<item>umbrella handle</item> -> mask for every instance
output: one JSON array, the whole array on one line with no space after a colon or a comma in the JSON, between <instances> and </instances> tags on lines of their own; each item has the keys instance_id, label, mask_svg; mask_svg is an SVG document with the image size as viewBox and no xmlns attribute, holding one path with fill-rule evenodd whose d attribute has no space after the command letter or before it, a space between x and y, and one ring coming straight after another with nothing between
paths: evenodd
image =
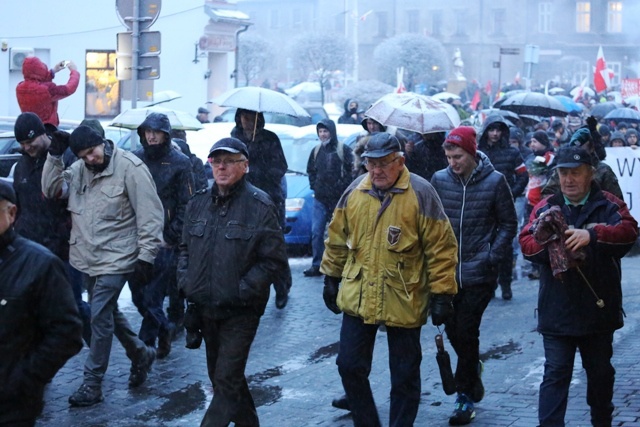
<instances>
[{"instance_id":1,"label":"umbrella handle","mask_svg":"<svg viewBox=\"0 0 640 427\"><path fill-rule=\"evenodd\" d=\"M254 127L252 135L252 142L255 141L256 132L257 128L257 120L258 112L256 112L255 117L254 123Z\"/></svg>"}]
</instances>

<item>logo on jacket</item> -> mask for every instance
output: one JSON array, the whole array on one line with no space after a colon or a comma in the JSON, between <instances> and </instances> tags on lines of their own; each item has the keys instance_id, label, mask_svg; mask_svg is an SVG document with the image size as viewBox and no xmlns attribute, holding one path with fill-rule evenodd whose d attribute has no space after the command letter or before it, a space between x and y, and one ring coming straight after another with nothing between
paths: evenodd
<instances>
[{"instance_id":1,"label":"logo on jacket","mask_svg":"<svg viewBox=\"0 0 640 427\"><path fill-rule=\"evenodd\" d=\"M394 226L389 226L387 232L387 240L389 244L389 245L393 246L397 244L399 242L401 234L401 228Z\"/></svg>"}]
</instances>

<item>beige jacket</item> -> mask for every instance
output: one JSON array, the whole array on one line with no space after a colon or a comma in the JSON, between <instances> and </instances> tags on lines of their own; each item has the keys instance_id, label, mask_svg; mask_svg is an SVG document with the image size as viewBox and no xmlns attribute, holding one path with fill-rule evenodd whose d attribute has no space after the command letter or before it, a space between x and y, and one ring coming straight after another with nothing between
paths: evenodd
<instances>
[{"instance_id":1,"label":"beige jacket","mask_svg":"<svg viewBox=\"0 0 640 427\"><path fill-rule=\"evenodd\" d=\"M91 276L107 274L122 274L132 272L137 259L153 263L162 240L163 219L163 209L150 173L142 161L133 154L115 147L109 166L97 175L86 168L82 160L78 160L65 170L62 158L48 155L44 166L42 178L42 190L47 198L68 198L68 209L71 213L72 225L70 240L70 262L73 267Z\"/></svg>"}]
</instances>

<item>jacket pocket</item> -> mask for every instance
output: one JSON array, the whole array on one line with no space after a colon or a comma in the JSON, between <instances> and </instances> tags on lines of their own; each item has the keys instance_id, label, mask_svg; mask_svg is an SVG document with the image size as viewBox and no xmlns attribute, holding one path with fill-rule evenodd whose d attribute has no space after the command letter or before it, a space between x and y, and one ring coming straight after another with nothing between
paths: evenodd
<instances>
[{"instance_id":1,"label":"jacket pocket","mask_svg":"<svg viewBox=\"0 0 640 427\"><path fill-rule=\"evenodd\" d=\"M247 241L253 237L255 233L255 228L247 226L236 221L231 221L227 224L227 228L225 232L225 238L231 240L238 240L236 239Z\"/></svg>"},{"instance_id":2,"label":"jacket pocket","mask_svg":"<svg viewBox=\"0 0 640 427\"><path fill-rule=\"evenodd\" d=\"M203 237L205 232L206 222L206 220L196 221L192 221L187 225L187 230L190 236L195 237Z\"/></svg>"},{"instance_id":3,"label":"jacket pocket","mask_svg":"<svg viewBox=\"0 0 640 427\"><path fill-rule=\"evenodd\" d=\"M343 270L342 282L339 291L337 302L338 306L345 312L351 315L356 315L361 304L363 282L362 281L363 277L362 266L353 256L349 256L346 264Z\"/></svg>"},{"instance_id":4,"label":"jacket pocket","mask_svg":"<svg viewBox=\"0 0 640 427\"><path fill-rule=\"evenodd\" d=\"M124 186L105 185L100 188L101 196L97 212L100 218L108 220L119 220L123 218L123 208L125 200L124 190Z\"/></svg>"}]
</instances>

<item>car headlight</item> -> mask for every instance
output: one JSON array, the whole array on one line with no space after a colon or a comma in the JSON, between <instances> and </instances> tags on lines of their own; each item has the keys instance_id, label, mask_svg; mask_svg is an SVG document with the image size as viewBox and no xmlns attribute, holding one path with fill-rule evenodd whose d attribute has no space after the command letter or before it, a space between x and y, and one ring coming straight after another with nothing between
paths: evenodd
<instances>
[{"instance_id":1,"label":"car headlight","mask_svg":"<svg viewBox=\"0 0 640 427\"><path fill-rule=\"evenodd\" d=\"M295 212L299 211L303 208L305 201L303 198L288 198L285 203L285 207L287 212Z\"/></svg>"}]
</instances>

